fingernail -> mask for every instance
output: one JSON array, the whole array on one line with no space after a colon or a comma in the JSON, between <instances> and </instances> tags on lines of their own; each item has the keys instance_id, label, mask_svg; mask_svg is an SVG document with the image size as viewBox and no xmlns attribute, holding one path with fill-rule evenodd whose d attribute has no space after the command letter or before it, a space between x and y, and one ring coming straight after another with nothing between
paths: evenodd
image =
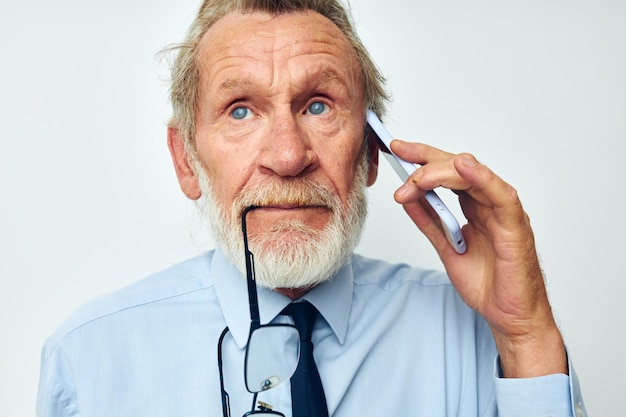
<instances>
[{"instance_id":1,"label":"fingernail","mask_svg":"<svg viewBox=\"0 0 626 417\"><path fill-rule=\"evenodd\" d=\"M413 191L414 185L411 183L405 183L397 190L395 194L397 199L401 199L403 200L410 196Z\"/></svg>"},{"instance_id":2,"label":"fingernail","mask_svg":"<svg viewBox=\"0 0 626 417\"><path fill-rule=\"evenodd\" d=\"M465 167L472 168L476 166L477 165L476 161L472 158L467 156L463 156L462 159L462 163Z\"/></svg>"}]
</instances>

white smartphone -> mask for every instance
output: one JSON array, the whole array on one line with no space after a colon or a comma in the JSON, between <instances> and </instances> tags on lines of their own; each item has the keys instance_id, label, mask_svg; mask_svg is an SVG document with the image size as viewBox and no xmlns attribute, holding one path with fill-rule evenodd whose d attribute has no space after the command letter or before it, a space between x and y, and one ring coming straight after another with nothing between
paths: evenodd
<instances>
[{"instance_id":1,"label":"white smartphone","mask_svg":"<svg viewBox=\"0 0 626 417\"><path fill-rule=\"evenodd\" d=\"M376 114L372 110L367 110L366 120L371 129L376 136L379 147L383 155L387 160L404 183L417 168L417 165L408 162L400 158L391 151L390 144L393 138ZM445 233L448 240L457 253L464 254L467 248L459 223L444 203L434 191L430 190L425 194L425 198L440 218Z\"/></svg>"}]
</instances>

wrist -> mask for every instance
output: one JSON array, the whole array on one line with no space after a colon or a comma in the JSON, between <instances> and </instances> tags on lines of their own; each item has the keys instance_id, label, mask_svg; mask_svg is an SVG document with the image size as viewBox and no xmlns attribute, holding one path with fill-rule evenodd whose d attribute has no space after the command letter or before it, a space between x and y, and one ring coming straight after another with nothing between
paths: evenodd
<instances>
[{"instance_id":1,"label":"wrist","mask_svg":"<svg viewBox=\"0 0 626 417\"><path fill-rule=\"evenodd\" d=\"M567 357L563 340L558 328L555 326L535 334L511 337L500 334L496 331L493 331L497 349L499 354L502 373L505 378L527 378L543 376L553 374L568 374Z\"/></svg>"}]
</instances>

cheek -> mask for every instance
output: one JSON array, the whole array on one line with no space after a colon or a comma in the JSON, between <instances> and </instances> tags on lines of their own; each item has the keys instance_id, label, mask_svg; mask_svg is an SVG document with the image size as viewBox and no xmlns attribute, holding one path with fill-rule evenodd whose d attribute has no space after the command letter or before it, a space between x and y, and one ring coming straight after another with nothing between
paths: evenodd
<instances>
[{"instance_id":1,"label":"cheek","mask_svg":"<svg viewBox=\"0 0 626 417\"><path fill-rule=\"evenodd\" d=\"M345 204L350 193L354 187L358 165L360 161L361 143L352 141L345 141L340 145L338 145L331 149L325 149L324 159L329 162L325 165L337 191L338 195Z\"/></svg>"},{"instance_id":2,"label":"cheek","mask_svg":"<svg viewBox=\"0 0 626 417\"><path fill-rule=\"evenodd\" d=\"M220 202L229 204L234 198L237 193L245 184L250 175L250 169L253 165L249 150L236 149L238 147L220 145L220 141L214 141L209 144L205 141L198 144L198 156L203 166L207 176L213 188L215 197Z\"/></svg>"}]
</instances>

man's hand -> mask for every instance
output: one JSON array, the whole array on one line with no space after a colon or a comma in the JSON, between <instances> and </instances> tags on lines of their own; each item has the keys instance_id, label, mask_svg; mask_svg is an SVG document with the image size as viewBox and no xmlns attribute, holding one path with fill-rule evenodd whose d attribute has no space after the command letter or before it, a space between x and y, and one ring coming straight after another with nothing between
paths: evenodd
<instances>
[{"instance_id":1,"label":"man's hand","mask_svg":"<svg viewBox=\"0 0 626 417\"><path fill-rule=\"evenodd\" d=\"M528 217L523 209L516 190L469 154L450 154L429 146L395 140L392 144L393 151L403 159L422 165L395 194L396 201L401 204L418 227L429 239L437 251L455 288L466 303L484 317L491 327L505 377L531 377L557 373L567 373L567 361L563 342L551 311L535 247L533 234ZM423 198L425 191L439 186L453 190L458 194L462 209L468 221L462 230L467 244L467 253L458 255L447 241L437 216Z\"/></svg>"}]
</instances>

